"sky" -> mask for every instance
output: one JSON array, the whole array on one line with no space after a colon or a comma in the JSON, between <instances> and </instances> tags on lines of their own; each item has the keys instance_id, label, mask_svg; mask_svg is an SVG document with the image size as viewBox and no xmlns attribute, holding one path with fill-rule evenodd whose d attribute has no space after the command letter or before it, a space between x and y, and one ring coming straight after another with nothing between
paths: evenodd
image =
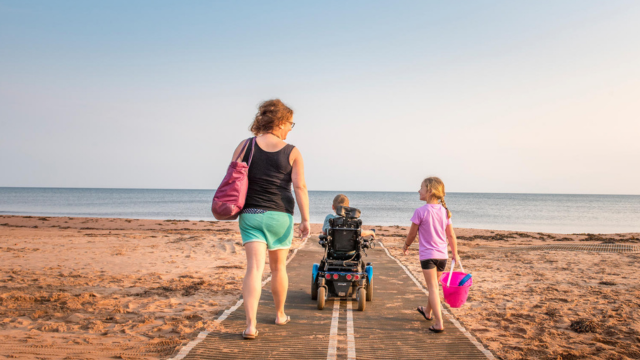
<instances>
[{"instance_id":1,"label":"sky","mask_svg":"<svg viewBox=\"0 0 640 360\"><path fill-rule=\"evenodd\" d=\"M207 189L216 188L224 175L236 144L252 135L248 129L261 101L278 97L293 109L296 126L286 141L297 146L304 158L307 184L310 190L355 191L417 191L424 177L440 176L449 192L598 194L640 194L640 1L333 1L311 2L287 1L0 1L0 186Z\"/></svg>"}]
</instances>

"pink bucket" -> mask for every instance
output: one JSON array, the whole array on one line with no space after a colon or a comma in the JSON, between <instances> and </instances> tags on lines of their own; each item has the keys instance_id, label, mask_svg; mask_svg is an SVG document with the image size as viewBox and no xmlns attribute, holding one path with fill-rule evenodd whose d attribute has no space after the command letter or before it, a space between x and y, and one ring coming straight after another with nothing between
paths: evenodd
<instances>
[{"instance_id":1,"label":"pink bucket","mask_svg":"<svg viewBox=\"0 0 640 360\"><path fill-rule=\"evenodd\" d=\"M443 293L445 302L452 308L459 308L466 302L470 288L473 283L473 277L462 286L456 286L467 274L463 272L457 272L453 271L451 277L450 286L446 286L450 275L450 272L443 273L440 279L440 283L442 284Z\"/></svg>"}]
</instances>

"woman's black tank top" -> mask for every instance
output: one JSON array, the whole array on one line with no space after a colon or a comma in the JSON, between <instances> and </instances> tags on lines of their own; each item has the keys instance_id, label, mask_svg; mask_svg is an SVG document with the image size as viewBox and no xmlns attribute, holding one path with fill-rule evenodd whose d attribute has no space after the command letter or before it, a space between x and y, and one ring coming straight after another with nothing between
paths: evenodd
<instances>
[{"instance_id":1,"label":"woman's black tank top","mask_svg":"<svg viewBox=\"0 0 640 360\"><path fill-rule=\"evenodd\" d=\"M248 174L248 189L244 209L251 208L282 212L293 215L295 203L291 190L292 180L292 167L289 161L290 155L294 147L290 144L285 145L281 150L274 152L269 152L262 150L256 141L253 155ZM252 148L252 141L247 148L243 157L243 162L248 163Z\"/></svg>"}]
</instances>

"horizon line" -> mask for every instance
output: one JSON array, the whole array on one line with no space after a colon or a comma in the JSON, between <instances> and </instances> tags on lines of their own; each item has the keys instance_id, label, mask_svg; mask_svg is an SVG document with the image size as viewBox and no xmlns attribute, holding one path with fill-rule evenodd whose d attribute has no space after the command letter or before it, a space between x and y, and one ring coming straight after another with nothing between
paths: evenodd
<instances>
[{"instance_id":1,"label":"horizon line","mask_svg":"<svg viewBox=\"0 0 640 360\"><path fill-rule=\"evenodd\" d=\"M19 189L88 189L111 190L173 190L196 191L215 191L216 189L177 188L149 188L107 187L50 187L28 186L0 186L0 189L10 188ZM609 194L599 194L593 193L589 194L581 193L541 193L519 192L475 192L453 191L449 194L504 194L527 195L577 195L600 196L640 196L640 194L617 194L613 193ZM374 190L369 190L365 191L359 190L312 190L308 189L308 191L321 192L359 192L364 193L368 192L393 193L412 193L417 191L396 191Z\"/></svg>"}]
</instances>

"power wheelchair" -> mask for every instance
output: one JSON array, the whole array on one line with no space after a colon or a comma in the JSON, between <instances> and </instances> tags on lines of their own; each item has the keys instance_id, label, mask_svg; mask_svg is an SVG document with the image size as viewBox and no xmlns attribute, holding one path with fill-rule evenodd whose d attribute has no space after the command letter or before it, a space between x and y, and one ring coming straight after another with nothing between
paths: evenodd
<instances>
[{"instance_id":1,"label":"power wheelchair","mask_svg":"<svg viewBox=\"0 0 640 360\"><path fill-rule=\"evenodd\" d=\"M319 243L324 249L324 254L320 263L313 264L311 287L311 294L312 300L317 300L317 307L320 311L324 308L326 300L331 297L337 297L347 299L351 299L355 296L358 303L358 310L365 311L366 301L371 301L373 297L373 267L371 263L365 263L363 259L367 249L376 247L373 239L361 237L361 228L362 222L360 218L361 213L359 209L339 205L336 210L337 217L329 220L330 227L326 235L320 235Z\"/></svg>"}]
</instances>

